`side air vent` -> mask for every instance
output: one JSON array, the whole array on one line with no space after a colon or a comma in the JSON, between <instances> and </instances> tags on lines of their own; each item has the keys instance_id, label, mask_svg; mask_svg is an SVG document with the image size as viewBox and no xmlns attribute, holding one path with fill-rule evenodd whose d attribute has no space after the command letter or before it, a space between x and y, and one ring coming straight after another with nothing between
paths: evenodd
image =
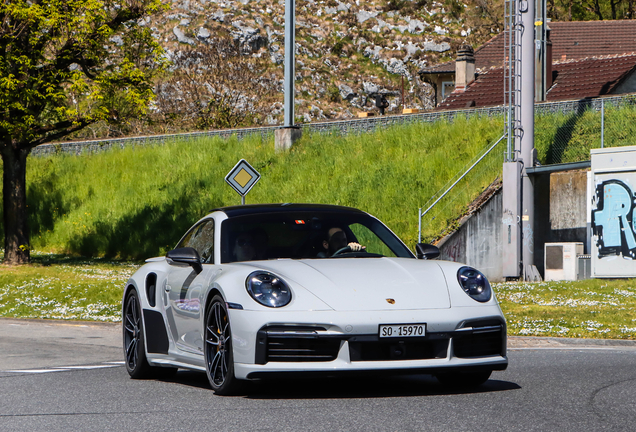
<instances>
[{"instance_id":1,"label":"side air vent","mask_svg":"<svg viewBox=\"0 0 636 432\"><path fill-rule=\"evenodd\" d=\"M156 306L156 287L157 275L154 273L149 273L146 278L145 284L146 294L149 304L152 308Z\"/></svg>"}]
</instances>

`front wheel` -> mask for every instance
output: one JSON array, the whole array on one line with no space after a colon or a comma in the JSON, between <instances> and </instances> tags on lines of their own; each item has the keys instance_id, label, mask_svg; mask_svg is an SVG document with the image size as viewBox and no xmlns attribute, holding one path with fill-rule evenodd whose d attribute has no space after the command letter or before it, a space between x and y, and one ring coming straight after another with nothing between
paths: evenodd
<instances>
[{"instance_id":1,"label":"front wheel","mask_svg":"<svg viewBox=\"0 0 636 432\"><path fill-rule=\"evenodd\" d=\"M149 364L146 357L145 346L145 335L143 326L142 311L136 290L131 290L124 303L123 326L123 344L125 360L125 365L128 373L133 379L156 378L170 378L177 372L177 368L169 367L154 367Z\"/></svg>"},{"instance_id":2,"label":"front wheel","mask_svg":"<svg viewBox=\"0 0 636 432\"><path fill-rule=\"evenodd\" d=\"M125 359L125 363L127 371L131 377L136 379L145 378L150 375L151 368L147 361L145 352L144 341L143 321L141 315L141 309L139 300L136 291L132 290L126 298L124 305L123 328L123 344Z\"/></svg>"},{"instance_id":3,"label":"front wheel","mask_svg":"<svg viewBox=\"0 0 636 432\"><path fill-rule=\"evenodd\" d=\"M211 386L215 393L221 395L229 395L234 393L240 388L240 382L234 377L234 370L231 329L226 303L220 295L214 296L206 314L205 327L205 348L204 352L205 358L206 372Z\"/></svg>"}]
</instances>

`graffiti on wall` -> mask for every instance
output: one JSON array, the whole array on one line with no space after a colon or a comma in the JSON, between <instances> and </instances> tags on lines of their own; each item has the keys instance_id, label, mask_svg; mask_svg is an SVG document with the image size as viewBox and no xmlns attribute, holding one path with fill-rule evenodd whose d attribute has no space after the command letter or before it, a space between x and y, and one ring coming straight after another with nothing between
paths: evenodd
<instances>
[{"instance_id":1,"label":"graffiti on wall","mask_svg":"<svg viewBox=\"0 0 636 432\"><path fill-rule=\"evenodd\" d=\"M464 241L463 236L458 235L454 235L448 243L448 244L444 246L442 253L442 258L450 261L459 262L464 260Z\"/></svg>"},{"instance_id":2,"label":"graffiti on wall","mask_svg":"<svg viewBox=\"0 0 636 432\"><path fill-rule=\"evenodd\" d=\"M596 210L592 211L592 218L591 222L593 233L596 237L599 258L611 256L622 256L628 259L636 259L636 197L629 185L618 179L611 179L598 184L595 193Z\"/></svg>"}]
</instances>

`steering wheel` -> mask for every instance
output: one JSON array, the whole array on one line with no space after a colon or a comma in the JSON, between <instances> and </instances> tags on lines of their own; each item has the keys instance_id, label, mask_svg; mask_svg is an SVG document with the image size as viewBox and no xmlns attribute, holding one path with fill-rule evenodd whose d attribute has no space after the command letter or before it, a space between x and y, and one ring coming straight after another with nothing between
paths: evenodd
<instances>
[{"instance_id":1,"label":"steering wheel","mask_svg":"<svg viewBox=\"0 0 636 432\"><path fill-rule=\"evenodd\" d=\"M351 246L346 246L342 248L341 248L334 252L332 256L340 255L340 254L349 252L353 252L353 249L351 249Z\"/></svg>"},{"instance_id":2,"label":"steering wheel","mask_svg":"<svg viewBox=\"0 0 636 432\"><path fill-rule=\"evenodd\" d=\"M350 246L346 246L342 248L341 248L335 252L331 257L336 256L343 253L352 252L352 248Z\"/></svg>"}]
</instances>

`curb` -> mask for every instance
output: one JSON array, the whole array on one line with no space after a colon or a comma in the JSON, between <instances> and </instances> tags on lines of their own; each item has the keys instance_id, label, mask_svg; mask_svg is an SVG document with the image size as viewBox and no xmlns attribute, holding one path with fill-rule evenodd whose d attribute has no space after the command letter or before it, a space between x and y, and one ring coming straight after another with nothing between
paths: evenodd
<instances>
[{"instance_id":1,"label":"curb","mask_svg":"<svg viewBox=\"0 0 636 432\"><path fill-rule=\"evenodd\" d=\"M4 324L31 324L47 326L83 326L87 327L118 328L122 326L121 322L90 321L74 320L47 319L37 318L24 318L4 317L0 317L0 325Z\"/></svg>"},{"instance_id":2,"label":"curb","mask_svg":"<svg viewBox=\"0 0 636 432\"><path fill-rule=\"evenodd\" d=\"M632 349L636 349L636 340L606 339L561 338L555 337L521 336L508 336L507 341L507 345L509 349L522 348L598 348L607 347L605 348L620 347ZM114 323L110 322L43 319L11 318L9 317L0 317L0 325L33 324L37 326L54 327L62 328L65 327L86 327L108 331L113 331L121 329L121 322Z\"/></svg>"},{"instance_id":3,"label":"curb","mask_svg":"<svg viewBox=\"0 0 636 432\"><path fill-rule=\"evenodd\" d=\"M578 347L582 348L618 347L622 347L636 349L636 340L606 339L561 338L550 337L508 336L508 348L558 348L569 347L574 348Z\"/></svg>"}]
</instances>

